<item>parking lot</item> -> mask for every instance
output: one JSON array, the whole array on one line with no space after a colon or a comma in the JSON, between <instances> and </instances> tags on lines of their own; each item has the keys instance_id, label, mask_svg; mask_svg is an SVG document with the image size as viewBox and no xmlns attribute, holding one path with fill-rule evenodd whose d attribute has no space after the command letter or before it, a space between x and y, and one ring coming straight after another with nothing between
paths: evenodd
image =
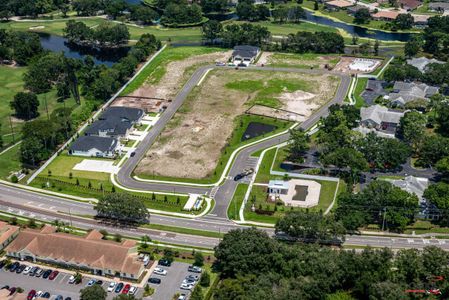
<instances>
[{"instance_id":1,"label":"parking lot","mask_svg":"<svg viewBox=\"0 0 449 300\"><path fill-rule=\"evenodd\" d=\"M177 293L183 294L187 295L187 299L191 292L189 290L185 290L179 289L184 279L189 275L199 275L201 274L190 272L188 270L189 264L180 262L173 262L171 267L157 266L167 271L167 275L158 275L153 273L150 278L160 278L162 283L158 284L149 283L150 287L154 288L156 290L152 296L146 298L144 299L159 300L164 300L171 299Z\"/></svg>"},{"instance_id":2,"label":"parking lot","mask_svg":"<svg viewBox=\"0 0 449 300\"><path fill-rule=\"evenodd\" d=\"M0 271L0 288L6 285L10 287L20 287L24 289L23 295L27 295L32 290L45 292L49 292L51 296L50 299L55 299L58 294L65 298L69 297L74 300L79 298L79 291L85 287L91 278L87 276L83 276L81 284L69 284L68 282L71 275L72 274L61 272L52 280L48 278L29 276L28 274L11 272L3 267ZM102 287L106 290L111 280L107 281L106 280L102 283ZM114 292L108 292L108 299L111 299L118 294ZM142 297L143 292L142 288L137 290L136 297ZM48 268L42 267L45 269L50 269Z\"/></svg>"}]
</instances>

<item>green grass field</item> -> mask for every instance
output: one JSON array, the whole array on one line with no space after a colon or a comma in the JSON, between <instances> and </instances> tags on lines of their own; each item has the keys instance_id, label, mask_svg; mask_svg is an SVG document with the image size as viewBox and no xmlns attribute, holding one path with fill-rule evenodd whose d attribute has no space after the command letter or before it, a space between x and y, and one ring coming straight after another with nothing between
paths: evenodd
<instances>
[{"instance_id":1,"label":"green grass field","mask_svg":"<svg viewBox=\"0 0 449 300\"><path fill-rule=\"evenodd\" d=\"M361 95L365 89L368 81L368 78L360 78L357 80L357 84L354 90L354 99L356 100L355 107L360 108L364 106L365 104L365 102Z\"/></svg>"},{"instance_id":2,"label":"green grass field","mask_svg":"<svg viewBox=\"0 0 449 300\"><path fill-rule=\"evenodd\" d=\"M0 155L0 177L1 179L5 179L9 176L11 171L18 171L21 169L20 156L20 145L16 145L16 146L3 154Z\"/></svg>"},{"instance_id":3,"label":"green grass field","mask_svg":"<svg viewBox=\"0 0 449 300\"><path fill-rule=\"evenodd\" d=\"M228 218L232 220L239 220L239 211L243 201L248 188L248 184L239 184L236 189L231 202L228 207L227 214Z\"/></svg>"}]
</instances>

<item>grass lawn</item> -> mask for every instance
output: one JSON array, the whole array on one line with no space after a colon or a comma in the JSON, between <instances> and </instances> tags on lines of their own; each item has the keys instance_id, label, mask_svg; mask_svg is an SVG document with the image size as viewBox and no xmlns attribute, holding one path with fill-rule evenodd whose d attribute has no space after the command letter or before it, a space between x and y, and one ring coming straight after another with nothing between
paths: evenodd
<instances>
[{"instance_id":1,"label":"grass lawn","mask_svg":"<svg viewBox=\"0 0 449 300\"><path fill-rule=\"evenodd\" d=\"M178 47L174 48L168 47L154 59L139 75L134 81L130 83L127 87L122 93L122 95L126 95L131 93L137 89L141 86L146 82L153 84L157 84L165 74L166 70L165 66L169 63L175 61L179 61L187 58L192 56L211 53L220 51L224 50L220 48L198 47Z\"/></svg>"},{"instance_id":2,"label":"grass lawn","mask_svg":"<svg viewBox=\"0 0 449 300\"><path fill-rule=\"evenodd\" d=\"M18 145L1 155L0 156L0 177L1 179L5 179L9 176L11 171L18 171L21 169L20 156L20 145Z\"/></svg>"},{"instance_id":3,"label":"grass lawn","mask_svg":"<svg viewBox=\"0 0 449 300\"><path fill-rule=\"evenodd\" d=\"M277 149L275 147L274 149L268 150L265 154L259 167L259 168L255 181L257 183L268 183L271 177L270 172L273 161L276 154Z\"/></svg>"},{"instance_id":4,"label":"grass lawn","mask_svg":"<svg viewBox=\"0 0 449 300\"><path fill-rule=\"evenodd\" d=\"M340 55L325 55L313 53L295 54L297 53L273 53L269 58L269 66L272 67L308 68L319 68L321 64L327 63L330 67L334 67L340 59Z\"/></svg>"},{"instance_id":5,"label":"grass lawn","mask_svg":"<svg viewBox=\"0 0 449 300\"><path fill-rule=\"evenodd\" d=\"M408 234L412 234L414 232L415 234L434 233L445 233L449 234L449 227L441 227L430 222L429 221L417 220L414 224L407 226L407 227L404 233Z\"/></svg>"},{"instance_id":6,"label":"grass lawn","mask_svg":"<svg viewBox=\"0 0 449 300\"><path fill-rule=\"evenodd\" d=\"M23 90L23 81L22 77L26 70L26 68L20 67L18 68L6 66L0 66L0 121L1 127L0 134L4 135L5 134L11 133L9 118L12 112L10 105L10 101L12 101L15 94ZM18 127L18 123L13 123L14 127Z\"/></svg>"},{"instance_id":7,"label":"grass lawn","mask_svg":"<svg viewBox=\"0 0 449 300\"><path fill-rule=\"evenodd\" d=\"M239 211L243 201L248 188L248 184L239 184L237 187L232 200L228 207L227 214L228 218L232 220L239 220Z\"/></svg>"},{"instance_id":8,"label":"grass lawn","mask_svg":"<svg viewBox=\"0 0 449 300\"><path fill-rule=\"evenodd\" d=\"M280 23L268 21L262 21L258 22L250 22L254 25L259 25L265 27L270 31L273 36L285 36L289 34L294 34L299 31L314 32L318 31L333 32L338 32L338 30L332 27L314 23L309 22L289 23ZM231 23L238 24L242 24L247 22L244 21L235 21Z\"/></svg>"},{"instance_id":9,"label":"grass lawn","mask_svg":"<svg viewBox=\"0 0 449 300\"><path fill-rule=\"evenodd\" d=\"M162 41L200 41L202 36L200 27L178 28L160 28L157 26L150 26L138 27L127 24L131 37L131 39L136 40L144 33L149 33L153 34ZM66 26L68 20L38 20L30 22L15 22L13 21L0 23L0 28L18 30L29 31L31 27L44 26L44 28L38 29L33 31L45 32L51 34L62 36L63 34L63 30ZM97 17L78 19L90 27L98 26L100 24L104 22L111 22L104 19Z\"/></svg>"},{"instance_id":10,"label":"grass lawn","mask_svg":"<svg viewBox=\"0 0 449 300\"><path fill-rule=\"evenodd\" d=\"M141 225L141 227L158 230L165 231L173 232L183 234L202 236L207 237L217 238L221 238L225 235L222 233L212 231L200 230L196 229L186 228L171 226L156 224L143 224L145 225Z\"/></svg>"},{"instance_id":11,"label":"grass lawn","mask_svg":"<svg viewBox=\"0 0 449 300\"><path fill-rule=\"evenodd\" d=\"M365 104L365 102L361 95L364 91L366 87L368 80L368 78L360 78L358 79L357 80L357 84L354 90L354 94L353 95L355 99L356 102L355 105L356 108L360 108L364 106Z\"/></svg>"},{"instance_id":12,"label":"grass lawn","mask_svg":"<svg viewBox=\"0 0 449 300\"><path fill-rule=\"evenodd\" d=\"M244 212L245 220L273 224L287 212L305 210L302 208L287 207L283 205L277 205L274 203L267 201L267 187L263 186L253 186L249 199ZM309 208L309 211L325 211L333 201L337 186L337 182L314 180L321 184L320 196L318 205L312 208ZM265 214L261 214L251 211L251 208L253 204L256 209L262 210L273 213L271 215ZM345 189L339 188L338 193L339 193ZM274 175L271 179L277 178Z\"/></svg>"}]
</instances>

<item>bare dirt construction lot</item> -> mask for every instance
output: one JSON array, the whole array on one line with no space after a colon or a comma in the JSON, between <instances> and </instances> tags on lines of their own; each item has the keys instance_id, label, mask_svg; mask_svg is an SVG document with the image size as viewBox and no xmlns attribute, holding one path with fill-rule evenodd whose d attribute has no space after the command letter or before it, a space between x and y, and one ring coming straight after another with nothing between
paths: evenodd
<instances>
[{"instance_id":1,"label":"bare dirt construction lot","mask_svg":"<svg viewBox=\"0 0 449 300\"><path fill-rule=\"evenodd\" d=\"M307 117L316 109L331 99L338 85L338 81L335 77L328 75L314 75L285 72L272 72L228 69L217 69L210 72L201 85L195 88L186 101L166 127L159 138L142 160L136 170L136 174L154 175L168 177L201 179L209 177L213 174L223 150L227 143L236 125L235 118L245 112L251 105L258 104L280 108L285 107L298 110Z\"/></svg>"},{"instance_id":2,"label":"bare dirt construction lot","mask_svg":"<svg viewBox=\"0 0 449 300\"><path fill-rule=\"evenodd\" d=\"M333 69L340 59L340 55L329 55L309 54L311 53L303 54L280 53L266 52L262 52L262 53L257 63L259 65L263 65L285 67L310 68L325 68L326 65Z\"/></svg>"},{"instance_id":3,"label":"bare dirt construction lot","mask_svg":"<svg viewBox=\"0 0 449 300\"><path fill-rule=\"evenodd\" d=\"M334 71L336 71L348 74L357 74L368 73L372 72L378 68L382 64L382 60L378 59L364 59L353 57L349 57L343 56L337 65L335 66Z\"/></svg>"}]
</instances>

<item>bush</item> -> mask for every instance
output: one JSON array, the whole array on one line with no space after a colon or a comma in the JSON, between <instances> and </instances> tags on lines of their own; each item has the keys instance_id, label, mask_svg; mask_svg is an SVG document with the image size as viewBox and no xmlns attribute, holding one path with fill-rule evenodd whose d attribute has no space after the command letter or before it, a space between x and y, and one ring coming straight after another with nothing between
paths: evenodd
<instances>
[{"instance_id":1,"label":"bush","mask_svg":"<svg viewBox=\"0 0 449 300\"><path fill-rule=\"evenodd\" d=\"M11 178L11 182L14 183L18 183L18 181L19 181L17 176L15 175L14 174Z\"/></svg>"},{"instance_id":2,"label":"bush","mask_svg":"<svg viewBox=\"0 0 449 300\"><path fill-rule=\"evenodd\" d=\"M210 284L210 276L209 272L205 271L202 275L200 281L200 285L204 287L208 287Z\"/></svg>"}]
</instances>

